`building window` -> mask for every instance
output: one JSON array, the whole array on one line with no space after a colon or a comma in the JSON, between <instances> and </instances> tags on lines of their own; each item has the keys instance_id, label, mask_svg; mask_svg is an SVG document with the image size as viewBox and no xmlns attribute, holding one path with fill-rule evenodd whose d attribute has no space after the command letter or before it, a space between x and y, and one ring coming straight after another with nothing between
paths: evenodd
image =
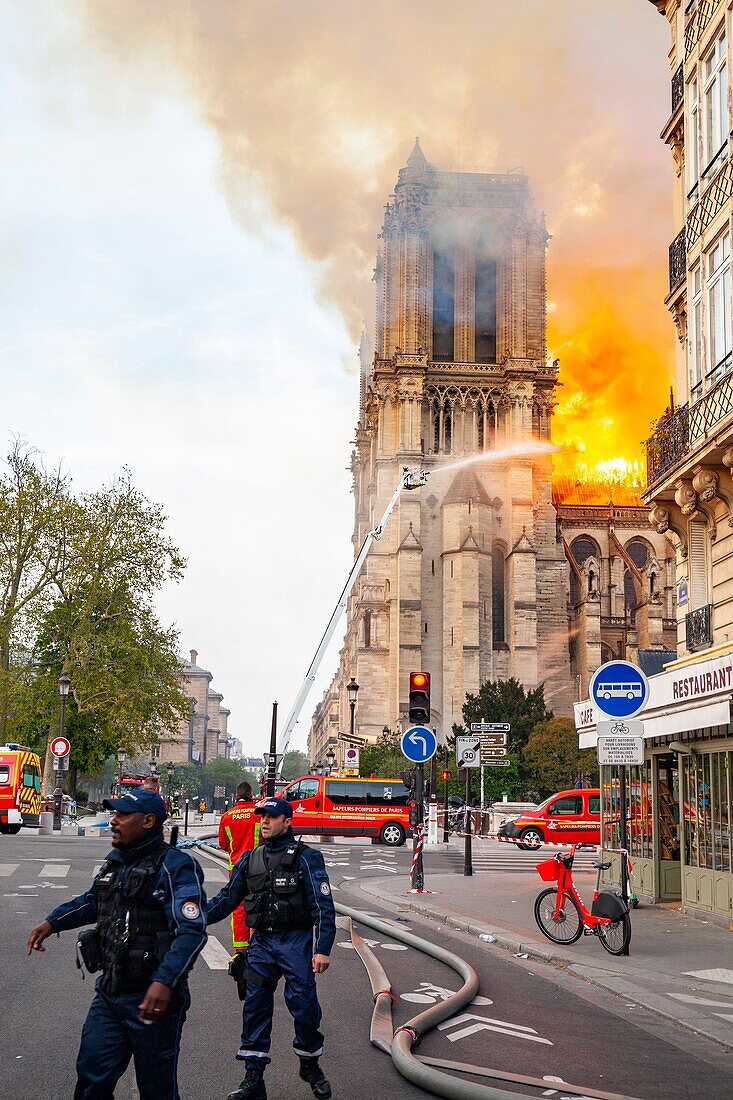
<instances>
[{"instance_id":1,"label":"building window","mask_svg":"<svg viewBox=\"0 0 733 1100\"><path fill-rule=\"evenodd\" d=\"M689 542L688 555L689 583L689 610L694 611L706 606L708 602L708 567L707 554L706 523L691 520L688 531Z\"/></svg>"},{"instance_id":2,"label":"building window","mask_svg":"<svg viewBox=\"0 0 733 1100\"><path fill-rule=\"evenodd\" d=\"M433 264L433 360L442 361L454 361L454 325L455 289L455 249L447 248L443 251L435 249Z\"/></svg>"},{"instance_id":3,"label":"building window","mask_svg":"<svg viewBox=\"0 0 733 1100\"><path fill-rule=\"evenodd\" d=\"M706 165L703 175L708 176L712 174L723 160L727 149L728 129L726 40L725 30L723 29L703 61L705 136L705 157Z\"/></svg>"},{"instance_id":4,"label":"building window","mask_svg":"<svg viewBox=\"0 0 733 1100\"><path fill-rule=\"evenodd\" d=\"M453 578L454 574L454 563L452 559L450 562L450 577Z\"/></svg>"},{"instance_id":5,"label":"building window","mask_svg":"<svg viewBox=\"0 0 733 1100\"><path fill-rule=\"evenodd\" d=\"M707 377L710 384L715 381L729 368L731 361L731 329L730 236L727 230L717 240L705 256L706 264L710 359L710 366Z\"/></svg>"},{"instance_id":6,"label":"building window","mask_svg":"<svg viewBox=\"0 0 733 1100\"><path fill-rule=\"evenodd\" d=\"M476 257L475 284L475 362L492 363L496 362L497 310L497 262L486 255L486 241L480 241Z\"/></svg>"},{"instance_id":7,"label":"building window","mask_svg":"<svg viewBox=\"0 0 733 1100\"><path fill-rule=\"evenodd\" d=\"M689 338L690 373L690 398L692 402L698 400L702 394L703 364L702 339L702 289L701 266L699 262L690 272L690 284L692 296L690 315Z\"/></svg>"},{"instance_id":8,"label":"building window","mask_svg":"<svg viewBox=\"0 0 733 1100\"><path fill-rule=\"evenodd\" d=\"M688 200L692 202L696 201L699 176L699 149L700 131L698 85L697 77L694 76L688 86L689 118L689 123L687 132L688 138L685 144L685 152L687 175Z\"/></svg>"},{"instance_id":9,"label":"building window","mask_svg":"<svg viewBox=\"0 0 733 1100\"><path fill-rule=\"evenodd\" d=\"M624 586L625 614L633 623L637 606L637 597L633 577L630 570L626 569L624 573ZM640 539L632 539L625 548L638 570L642 571L646 565L649 555L649 546Z\"/></svg>"},{"instance_id":10,"label":"building window","mask_svg":"<svg viewBox=\"0 0 733 1100\"><path fill-rule=\"evenodd\" d=\"M452 647L454 644L454 629L452 626L450 629L450 643Z\"/></svg>"},{"instance_id":11,"label":"building window","mask_svg":"<svg viewBox=\"0 0 733 1100\"><path fill-rule=\"evenodd\" d=\"M364 647L368 649L371 647L371 612L367 610L364 614Z\"/></svg>"},{"instance_id":12,"label":"building window","mask_svg":"<svg viewBox=\"0 0 733 1100\"><path fill-rule=\"evenodd\" d=\"M497 546L492 549L492 639L493 643L505 643L505 561L504 554L501 548Z\"/></svg>"},{"instance_id":13,"label":"building window","mask_svg":"<svg viewBox=\"0 0 733 1100\"><path fill-rule=\"evenodd\" d=\"M596 543L589 538L580 536L574 539L571 544L570 549L574 559L581 568L589 558L594 557L600 561L600 552ZM576 574L571 568L570 573L570 602L572 607L577 607L581 600L581 595Z\"/></svg>"}]
</instances>

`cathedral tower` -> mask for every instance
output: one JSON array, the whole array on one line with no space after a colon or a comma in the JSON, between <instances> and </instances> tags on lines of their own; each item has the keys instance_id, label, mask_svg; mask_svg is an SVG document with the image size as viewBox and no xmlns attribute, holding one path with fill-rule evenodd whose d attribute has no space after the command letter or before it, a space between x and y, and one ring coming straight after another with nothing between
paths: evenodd
<instances>
[{"instance_id":1,"label":"cathedral tower","mask_svg":"<svg viewBox=\"0 0 733 1100\"><path fill-rule=\"evenodd\" d=\"M376 265L377 312L374 361L362 361L360 415L352 463L355 501L354 551L383 512L405 466L420 466L431 474L422 490L403 494L381 540L372 549L349 603L347 632L338 673L317 710L311 737L311 755L320 756L337 729L348 730L347 680L354 675L360 686L357 719L358 733L372 737L404 722L409 671L424 669L432 676L432 721L441 737L459 720L467 691L476 692L483 681L514 676L528 688L544 681L547 703L557 713L569 713L572 698L567 649L566 566L551 495L551 459L548 453L528 453L525 445L550 440L556 366L546 364L545 305L545 254L548 237L543 220L532 209L527 177L519 174L439 171L428 163L417 140L385 211ZM484 457L474 465L464 461L476 454Z\"/></svg>"}]
</instances>

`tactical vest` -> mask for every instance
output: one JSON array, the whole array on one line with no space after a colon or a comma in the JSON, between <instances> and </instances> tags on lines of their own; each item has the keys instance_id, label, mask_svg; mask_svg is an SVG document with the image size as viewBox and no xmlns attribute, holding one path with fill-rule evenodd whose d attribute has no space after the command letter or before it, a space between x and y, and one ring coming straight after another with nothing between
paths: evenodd
<instances>
[{"instance_id":1,"label":"tactical vest","mask_svg":"<svg viewBox=\"0 0 733 1100\"><path fill-rule=\"evenodd\" d=\"M145 857L122 876L124 865L117 860L107 860L97 876L98 908L97 930L99 935L103 989L110 994L135 993L146 990L152 975L169 949L172 940L164 907L162 892L155 890L157 875L170 846L163 844L159 851Z\"/></svg>"},{"instance_id":2,"label":"tactical vest","mask_svg":"<svg viewBox=\"0 0 733 1100\"><path fill-rule=\"evenodd\" d=\"M313 923L300 864L300 855L305 845L293 839L286 848L278 851L268 851L265 844L250 852L247 874L247 894L245 898L246 924L259 932L273 933L312 928Z\"/></svg>"}]
</instances>

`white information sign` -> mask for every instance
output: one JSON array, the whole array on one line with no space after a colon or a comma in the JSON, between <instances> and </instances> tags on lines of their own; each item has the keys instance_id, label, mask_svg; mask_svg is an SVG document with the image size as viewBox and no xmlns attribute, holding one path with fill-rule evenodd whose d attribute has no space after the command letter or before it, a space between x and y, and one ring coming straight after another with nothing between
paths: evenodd
<instances>
[{"instance_id":1,"label":"white information sign","mask_svg":"<svg viewBox=\"0 0 733 1100\"><path fill-rule=\"evenodd\" d=\"M597 726L598 737L597 750L599 764L605 765L628 766L640 765L644 759L643 736L643 722L626 719L599 722Z\"/></svg>"},{"instance_id":2,"label":"white information sign","mask_svg":"<svg viewBox=\"0 0 733 1100\"><path fill-rule=\"evenodd\" d=\"M479 737L463 736L458 736L456 739L456 759L458 768L473 767L479 767L481 762L481 741Z\"/></svg>"},{"instance_id":3,"label":"white information sign","mask_svg":"<svg viewBox=\"0 0 733 1100\"><path fill-rule=\"evenodd\" d=\"M360 764L360 752L358 747L350 745L343 752L344 768L358 772Z\"/></svg>"}]
</instances>

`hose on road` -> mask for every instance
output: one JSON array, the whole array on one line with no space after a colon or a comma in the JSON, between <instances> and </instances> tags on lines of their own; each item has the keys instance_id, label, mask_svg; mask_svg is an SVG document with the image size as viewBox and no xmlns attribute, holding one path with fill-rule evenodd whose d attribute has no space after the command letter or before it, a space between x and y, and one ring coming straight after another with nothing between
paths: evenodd
<instances>
[{"instance_id":1,"label":"hose on road","mask_svg":"<svg viewBox=\"0 0 733 1100\"><path fill-rule=\"evenodd\" d=\"M536 1096L458 1079L440 1070L446 1070L546 1089L549 1081L468 1064L416 1056L412 1051L425 1034L469 1005L478 994L479 978L472 966L457 955L412 933L339 902L335 902L336 913L349 919L352 942L367 971L375 1001L370 1028L370 1041L379 1049L389 1054L399 1074L425 1091L448 1100L536 1100ZM464 985L447 999L427 1008L394 1031L392 1019L393 996L389 979L379 960L353 926L354 921L431 957L449 967L461 977ZM562 1082L563 1093L606 1100L640 1100L636 1098ZM207 854L226 864L227 856L213 846ZM196 846L198 842L215 838L216 833L201 835L185 846Z\"/></svg>"}]
</instances>

